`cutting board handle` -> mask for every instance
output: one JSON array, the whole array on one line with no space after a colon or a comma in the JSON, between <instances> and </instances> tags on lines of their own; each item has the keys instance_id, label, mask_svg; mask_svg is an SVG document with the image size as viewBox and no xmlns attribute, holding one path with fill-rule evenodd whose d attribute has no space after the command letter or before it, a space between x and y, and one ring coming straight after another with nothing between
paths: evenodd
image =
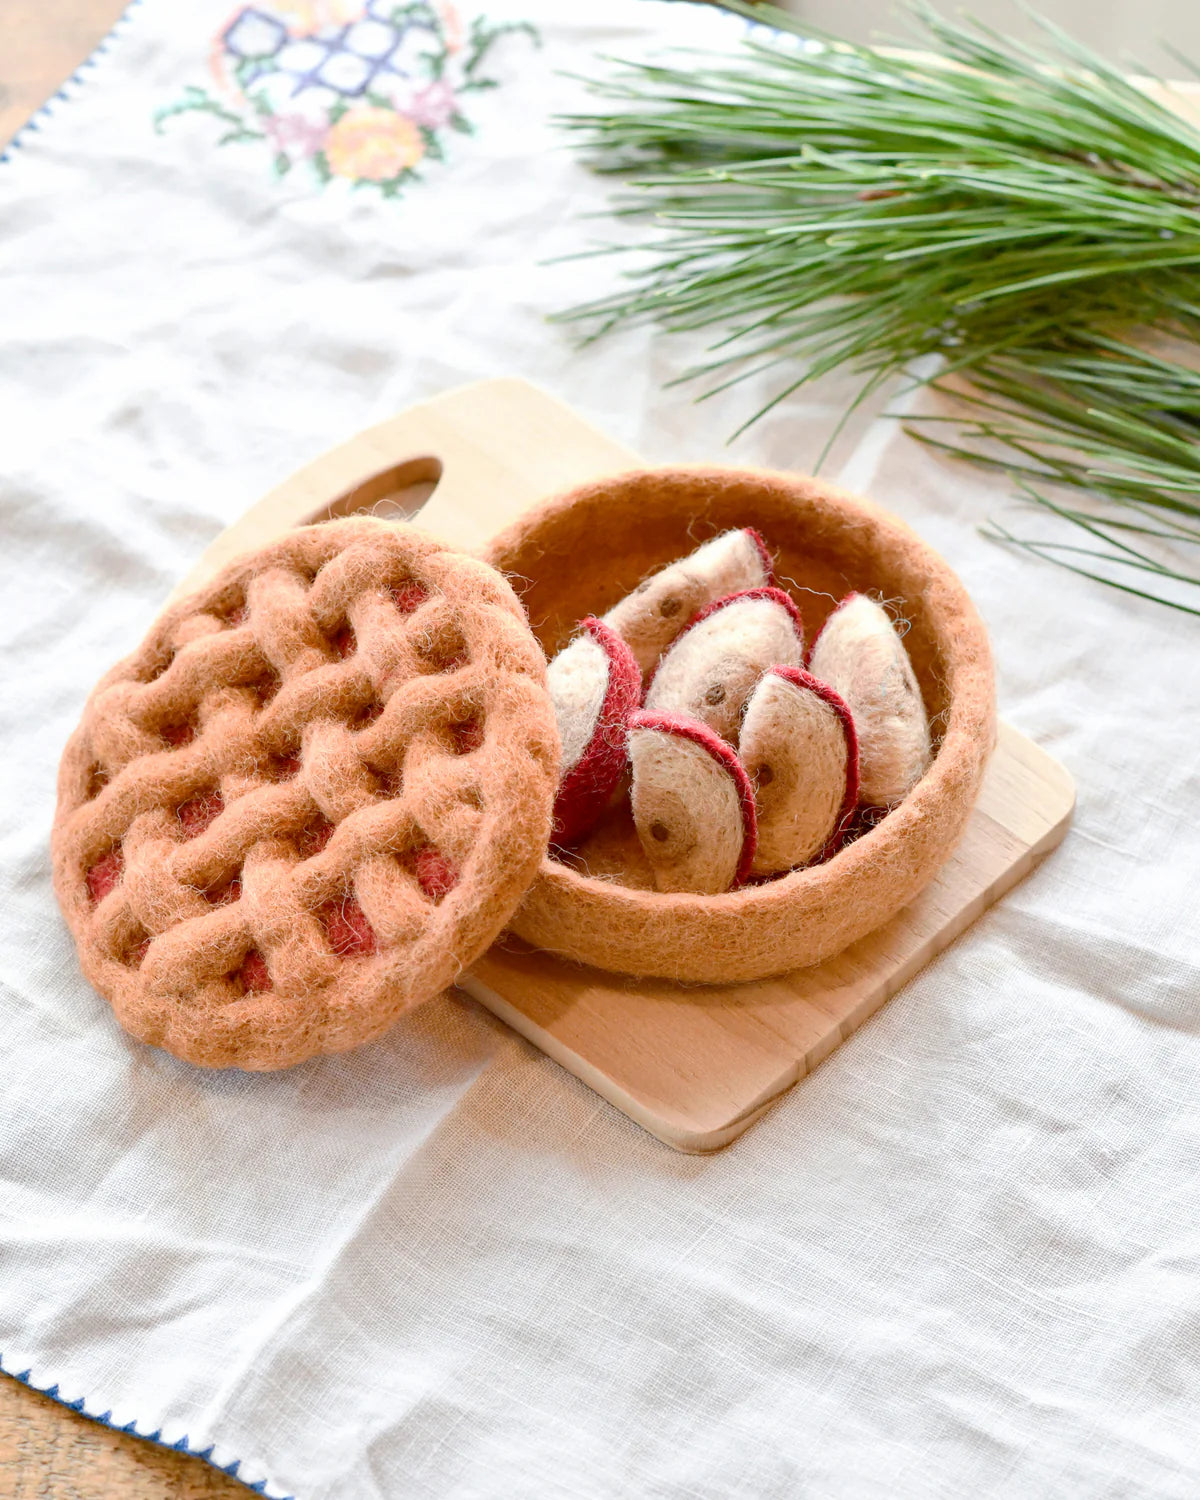
<instances>
[{"instance_id":1,"label":"cutting board handle","mask_svg":"<svg viewBox=\"0 0 1200 1500\"><path fill-rule=\"evenodd\" d=\"M215 539L172 596L173 600L197 589L237 554L262 546L295 526L336 516L381 509L387 498L408 490L409 502L399 513L465 550L473 551L537 500L599 476L639 466L637 455L601 434L546 392L519 378L500 378L463 386L416 405L317 458L263 498Z\"/></svg>"}]
</instances>

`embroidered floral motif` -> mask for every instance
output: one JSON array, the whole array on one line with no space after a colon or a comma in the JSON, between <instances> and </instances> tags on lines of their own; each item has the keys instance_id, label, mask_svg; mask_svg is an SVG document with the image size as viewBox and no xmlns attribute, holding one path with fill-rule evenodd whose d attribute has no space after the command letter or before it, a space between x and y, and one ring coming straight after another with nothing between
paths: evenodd
<instances>
[{"instance_id":1,"label":"embroidered floral motif","mask_svg":"<svg viewBox=\"0 0 1200 1500\"><path fill-rule=\"evenodd\" d=\"M498 86L498 80L485 74L484 64L499 39L515 32L538 44L537 31L527 23L492 24L476 17L466 29L449 0L265 0L239 9L215 38L210 61L212 87L189 86L180 100L156 112L155 125L160 132L168 120L186 114L207 114L224 127L217 143L262 142L270 150L278 176L306 162L322 183L336 179L374 187L390 198L418 177L421 163L443 160L445 132L471 133L473 127L463 108L464 96Z\"/></svg>"}]
</instances>

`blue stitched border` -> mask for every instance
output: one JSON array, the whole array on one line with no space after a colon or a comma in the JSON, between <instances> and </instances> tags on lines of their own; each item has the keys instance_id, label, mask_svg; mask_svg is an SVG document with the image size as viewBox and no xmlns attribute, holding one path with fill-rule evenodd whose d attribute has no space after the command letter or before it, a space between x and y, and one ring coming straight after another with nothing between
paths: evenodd
<instances>
[{"instance_id":1,"label":"blue stitched border","mask_svg":"<svg viewBox=\"0 0 1200 1500\"><path fill-rule=\"evenodd\" d=\"M130 0L111 28L87 57L52 96L41 105L17 131L0 153L0 163L5 162L26 143L27 137L39 130L43 121L55 112L63 103L70 102L75 95L77 86L85 82L100 60L124 31L134 11L138 9L143 0Z\"/></svg>"},{"instance_id":2,"label":"blue stitched border","mask_svg":"<svg viewBox=\"0 0 1200 1500\"><path fill-rule=\"evenodd\" d=\"M46 1388L33 1383L31 1368L17 1373L6 1368L0 1354L0 1375L12 1378L99 1425L173 1451L188 1453L206 1461L219 1472L239 1480L266 1500L295 1500L290 1496L267 1496L266 1479L253 1484L240 1478L241 1459L222 1466L212 1458L215 1443L202 1450L192 1448L186 1434L173 1444L163 1441L160 1429L151 1433L140 1432L135 1421L119 1426L111 1420L111 1410L98 1414L87 1411L84 1398L70 1401L60 1394L58 1383ZM109 51L123 33L142 0L130 0L108 32L89 55L61 86L17 131L0 154L0 163L4 162L25 145L28 137L40 129L43 121L76 97L79 86L86 82L102 56Z\"/></svg>"},{"instance_id":3,"label":"blue stitched border","mask_svg":"<svg viewBox=\"0 0 1200 1500\"><path fill-rule=\"evenodd\" d=\"M186 1434L174 1443L169 1443L161 1438L161 1428L152 1433L139 1432L135 1421L119 1426L111 1420L111 1409L97 1415L86 1410L84 1397L71 1402L60 1394L57 1382L49 1388L38 1386L32 1381L30 1368L18 1374L5 1368L2 1355L0 1355L0 1374L13 1379L48 1397L57 1403L110 1430L129 1435L172 1451L191 1454L207 1462L220 1473L239 1480L251 1491L263 1496L265 1500L296 1500L291 1496L268 1496L265 1479L252 1484L240 1477L241 1459L226 1465L219 1465L211 1456L216 1445L212 1443L202 1450L192 1448Z\"/></svg>"}]
</instances>

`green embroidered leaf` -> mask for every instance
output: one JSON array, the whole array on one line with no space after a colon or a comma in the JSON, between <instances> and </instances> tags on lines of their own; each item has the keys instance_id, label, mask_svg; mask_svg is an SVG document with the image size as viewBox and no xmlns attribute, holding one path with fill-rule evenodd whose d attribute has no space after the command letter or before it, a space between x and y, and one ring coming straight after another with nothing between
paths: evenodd
<instances>
[{"instance_id":1,"label":"green embroidered leaf","mask_svg":"<svg viewBox=\"0 0 1200 1500\"><path fill-rule=\"evenodd\" d=\"M249 87L259 72L258 61L253 58L240 58L235 65L234 73L238 86L243 92L247 92Z\"/></svg>"},{"instance_id":2,"label":"green embroidered leaf","mask_svg":"<svg viewBox=\"0 0 1200 1500\"><path fill-rule=\"evenodd\" d=\"M284 177L291 169L293 164L290 158L284 152L278 152L275 157L274 162L275 173L279 177Z\"/></svg>"},{"instance_id":3,"label":"green embroidered leaf","mask_svg":"<svg viewBox=\"0 0 1200 1500\"><path fill-rule=\"evenodd\" d=\"M497 42L506 36L523 35L539 50L542 45L542 38L536 27L527 22L515 22L493 25L480 17L474 17L468 38L466 58L462 67L467 80L473 80L475 71L484 61Z\"/></svg>"},{"instance_id":4,"label":"green embroidered leaf","mask_svg":"<svg viewBox=\"0 0 1200 1500\"><path fill-rule=\"evenodd\" d=\"M218 140L219 145L235 139L262 139L261 134L248 129L240 115L221 104L204 90L195 86L187 86L183 99L156 112L154 122L156 131L162 134L162 125L171 117L194 112L209 114L229 125L233 128Z\"/></svg>"},{"instance_id":5,"label":"green embroidered leaf","mask_svg":"<svg viewBox=\"0 0 1200 1500\"><path fill-rule=\"evenodd\" d=\"M315 173L323 185L331 181L333 175L329 165L327 156L324 151L318 151L310 158Z\"/></svg>"}]
</instances>

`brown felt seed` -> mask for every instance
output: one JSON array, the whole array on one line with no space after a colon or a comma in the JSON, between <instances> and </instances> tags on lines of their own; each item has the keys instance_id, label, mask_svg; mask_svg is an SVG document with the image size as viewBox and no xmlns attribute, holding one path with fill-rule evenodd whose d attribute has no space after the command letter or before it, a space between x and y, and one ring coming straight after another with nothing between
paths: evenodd
<instances>
[{"instance_id":1,"label":"brown felt seed","mask_svg":"<svg viewBox=\"0 0 1200 1500\"><path fill-rule=\"evenodd\" d=\"M559 845L568 845L581 839L600 817L626 766L626 724L639 703L642 677L628 646L614 631L593 616L582 622L580 634L551 661L547 674L547 685L553 705L563 750L562 765L563 775L555 803L552 839Z\"/></svg>"},{"instance_id":2,"label":"brown felt seed","mask_svg":"<svg viewBox=\"0 0 1200 1500\"><path fill-rule=\"evenodd\" d=\"M769 585L774 581L770 555L760 535L750 527L723 533L646 580L604 616L604 621L628 643L643 675L652 670L677 633L679 625L714 600L745 589Z\"/></svg>"},{"instance_id":3,"label":"brown felt seed","mask_svg":"<svg viewBox=\"0 0 1200 1500\"><path fill-rule=\"evenodd\" d=\"M775 664L801 666L803 659L803 629L794 602L781 590L762 588L737 593L714 602L695 616L662 659L648 686L645 703L646 711L684 714L699 719L730 743L736 741L740 717L748 695L765 670Z\"/></svg>"},{"instance_id":4,"label":"brown felt seed","mask_svg":"<svg viewBox=\"0 0 1200 1500\"><path fill-rule=\"evenodd\" d=\"M739 755L756 790L758 839L753 872L769 876L803 866L833 846L857 802L857 744L850 712L833 690L800 669L772 668L757 684L747 703L739 741Z\"/></svg>"},{"instance_id":5,"label":"brown felt seed","mask_svg":"<svg viewBox=\"0 0 1200 1500\"><path fill-rule=\"evenodd\" d=\"M628 749L632 768L631 802L635 826L660 891L717 894L738 885L749 872L755 849L755 817L753 789L731 749L699 721L640 712L632 718Z\"/></svg>"},{"instance_id":6,"label":"brown felt seed","mask_svg":"<svg viewBox=\"0 0 1200 1500\"><path fill-rule=\"evenodd\" d=\"M930 732L920 688L902 642L884 608L863 594L849 594L827 620L811 650L809 672L831 685L846 702L854 719L859 745L861 801L872 805L892 807L903 800L928 769L931 758Z\"/></svg>"}]
</instances>

